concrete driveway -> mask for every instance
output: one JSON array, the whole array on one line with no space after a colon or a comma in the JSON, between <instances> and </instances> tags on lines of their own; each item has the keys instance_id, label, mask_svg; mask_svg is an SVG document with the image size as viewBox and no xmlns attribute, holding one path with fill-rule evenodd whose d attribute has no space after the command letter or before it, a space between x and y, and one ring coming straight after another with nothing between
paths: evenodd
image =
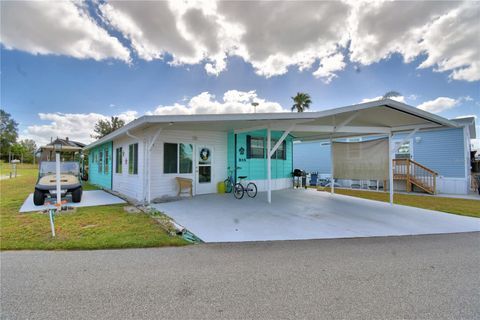
<instances>
[{"instance_id":1,"label":"concrete driveway","mask_svg":"<svg viewBox=\"0 0 480 320\"><path fill-rule=\"evenodd\" d=\"M272 205L266 202L266 193L260 193L253 199L246 197L240 200L235 199L232 194L214 194L198 196L185 200L154 205L155 208L167 214L206 242L227 242L314 239L432 234L480 231L480 219L455 215L434 211L362 199L312 190L276 190L272 196Z\"/></svg>"}]
</instances>

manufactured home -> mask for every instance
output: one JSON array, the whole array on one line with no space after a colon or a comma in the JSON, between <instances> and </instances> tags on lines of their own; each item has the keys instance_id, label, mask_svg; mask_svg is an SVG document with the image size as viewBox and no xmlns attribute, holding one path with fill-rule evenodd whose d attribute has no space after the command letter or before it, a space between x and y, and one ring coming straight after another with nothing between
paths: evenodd
<instances>
[{"instance_id":1,"label":"manufactured home","mask_svg":"<svg viewBox=\"0 0 480 320\"><path fill-rule=\"evenodd\" d=\"M450 120L458 125L454 127L444 127L419 130L410 136L404 132L394 133L391 140L395 144L403 143L393 156L395 165L402 166L407 161L412 162L412 169L415 163L427 169L436 176L436 188L435 193L452 194L467 194L472 192L471 152L471 139L476 139L475 122L475 117L467 117ZM313 173L317 173L320 178L331 178L331 145L329 140L318 141L298 142L294 144L294 167ZM358 188L376 188L376 182L366 178L362 181L347 178L336 180L338 186ZM378 137L363 136L343 139L344 143L358 143L362 141L369 141ZM407 191L405 180L396 177L394 183L394 189L398 191ZM414 185L411 191L425 192L420 187ZM383 188L384 181L380 181L380 188Z\"/></svg>"},{"instance_id":2,"label":"manufactured home","mask_svg":"<svg viewBox=\"0 0 480 320\"><path fill-rule=\"evenodd\" d=\"M462 129L461 124L395 101L386 99L317 112L293 113L222 114L199 115L143 116L110 134L92 143L85 148L89 155L89 179L91 183L146 203L158 198L175 196L178 192L177 178L191 179L193 196L217 192L217 185L231 175L237 180L241 176L256 183L259 191L266 191L271 202L271 190L291 188L294 152L294 141L316 141L324 139L344 139L366 135L382 135L389 147L383 149L382 164L375 174L393 186L393 177L389 174L393 158L389 148L395 149L392 138L403 134L410 140L412 134L437 129ZM357 162L359 172L367 163Z\"/></svg>"}]
</instances>

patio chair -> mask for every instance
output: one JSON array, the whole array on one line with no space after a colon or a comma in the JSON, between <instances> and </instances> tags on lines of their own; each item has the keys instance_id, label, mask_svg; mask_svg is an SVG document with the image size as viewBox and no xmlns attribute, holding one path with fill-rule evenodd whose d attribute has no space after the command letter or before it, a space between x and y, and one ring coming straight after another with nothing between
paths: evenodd
<instances>
[{"instance_id":1,"label":"patio chair","mask_svg":"<svg viewBox=\"0 0 480 320\"><path fill-rule=\"evenodd\" d=\"M192 179L185 178L179 177L174 178L176 179L178 186L178 192L177 196L180 197L184 189L187 189L188 194L189 192L190 197L192 197L192 188L193 190L192 183Z\"/></svg>"}]
</instances>

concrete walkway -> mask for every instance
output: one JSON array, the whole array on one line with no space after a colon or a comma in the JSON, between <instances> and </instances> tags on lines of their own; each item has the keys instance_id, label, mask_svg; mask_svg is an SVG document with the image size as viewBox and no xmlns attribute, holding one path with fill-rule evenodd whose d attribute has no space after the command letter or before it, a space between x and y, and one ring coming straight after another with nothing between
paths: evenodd
<instances>
[{"instance_id":1,"label":"concrete walkway","mask_svg":"<svg viewBox=\"0 0 480 320\"><path fill-rule=\"evenodd\" d=\"M118 204L127 203L124 200L105 191L101 190L91 190L89 191L83 191L82 198L79 203L73 203L71 200L70 195L68 195L68 206L75 207L83 207L96 206ZM48 207L46 205L42 206L36 206L33 202L33 193L31 193L24 202L19 211L20 213L40 211L44 210Z\"/></svg>"},{"instance_id":2,"label":"concrete walkway","mask_svg":"<svg viewBox=\"0 0 480 320\"><path fill-rule=\"evenodd\" d=\"M252 319L480 319L480 278L477 273L480 262L480 232L444 235L401 237L221 244L206 244L177 248L76 251L26 251L1 253L1 319Z\"/></svg>"},{"instance_id":3,"label":"concrete walkway","mask_svg":"<svg viewBox=\"0 0 480 320\"><path fill-rule=\"evenodd\" d=\"M206 242L222 242L315 239L430 234L480 231L480 219L399 205L392 206L387 203L362 199L312 190L297 189L272 192L272 204L267 203L265 193L260 193L253 199L246 197L240 200L235 199L232 194L214 194L199 196L186 200L153 205L154 207L170 216Z\"/></svg>"}]
</instances>

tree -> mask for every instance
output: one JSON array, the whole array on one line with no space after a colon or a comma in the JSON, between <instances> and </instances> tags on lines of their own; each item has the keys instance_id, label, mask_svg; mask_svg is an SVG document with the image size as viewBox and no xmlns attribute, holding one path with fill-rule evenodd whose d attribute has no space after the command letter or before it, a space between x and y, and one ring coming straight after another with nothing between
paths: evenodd
<instances>
[{"instance_id":1,"label":"tree","mask_svg":"<svg viewBox=\"0 0 480 320\"><path fill-rule=\"evenodd\" d=\"M386 92L383 96L382 99L390 99L394 97L399 97L402 95L398 92L396 91L390 91Z\"/></svg>"},{"instance_id":2,"label":"tree","mask_svg":"<svg viewBox=\"0 0 480 320\"><path fill-rule=\"evenodd\" d=\"M16 143L18 136L18 123L12 119L10 114L6 112L2 109L0 109L0 156L5 159L8 159L8 155L11 150L12 146Z\"/></svg>"},{"instance_id":3,"label":"tree","mask_svg":"<svg viewBox=\"0 0 480 320\"><path fill-rule=\"evenodd\" d=\"M99 139L124 126L125 122L117 117L112 116L110 120L104 120L102 119L98 121L95 125L94 130L95 134L90 136L93 138L98 139Z\"/></svg>"},{"instance_id":4,"label":"tree","mask_svg":"<svg viewBox=\"0 0 480 320\"><path fill-rule=\"evenodd\" d=\"M30 139L24 139L19 142L19 143L22 147L23 152L23 162L30 163L32 163L34 158L37 147L35 141Z\"/></svg>"},{"instance_id":5,"label":"tree","mask_svg":"<svg viewBox=\"0 0 480 320\"><path fill-rule=\"evenodd\" d=\"M305 93L298 92L296 96L291 98L292 99L294 103L292 107L291 106L291 111L297 110L297 112L304 112L305 110L309 108L309 107L312 102L310 97L309 94Z\"/></svg>"}]
</instances>

